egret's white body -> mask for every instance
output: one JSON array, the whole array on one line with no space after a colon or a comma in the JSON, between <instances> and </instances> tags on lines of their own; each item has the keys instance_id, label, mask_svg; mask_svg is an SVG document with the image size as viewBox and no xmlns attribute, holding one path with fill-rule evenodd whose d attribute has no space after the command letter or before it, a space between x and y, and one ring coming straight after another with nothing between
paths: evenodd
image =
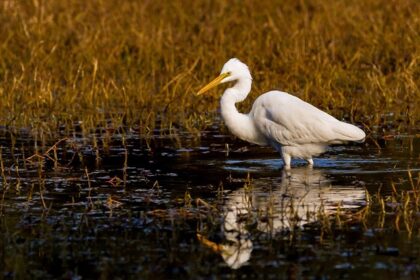
<instances>
[{"instance_id":1,"label":"egret's white body","mask_svg":"<svg viewBox=\"0 0 420 280\"><path fill-rule=\"evenodd\" d=\"M297 97L281 91L270 91L258 97L255 101L250 112L246 115L239 112L234 104L245 100L251 89L252 77L247 66L234 57L223 66L220 76L199 91L198 95L221 83L235 81L233 87L226 89L221 99L221 111L222 117L230 131L241 139L259 145L270 145L281 153L286 169L289 169L292 157L305 159L309 164L313 165L312 157L323 153L328 144L337 144L352 141L363 142L366 134L356 126L340 121Z\"/></svg>"}]
</instances>

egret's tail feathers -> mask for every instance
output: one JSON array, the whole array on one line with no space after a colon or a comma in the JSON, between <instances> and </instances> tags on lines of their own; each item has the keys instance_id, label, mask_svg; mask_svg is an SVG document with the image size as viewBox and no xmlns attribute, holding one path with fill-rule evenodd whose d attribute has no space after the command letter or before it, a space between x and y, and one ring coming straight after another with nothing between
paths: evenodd
<instances>
[{"instance_id":1,"label":"egret's tail feathers","mask_svg":"<svg viewBox=\"0 0 420 280\"><path fill-rule=\"evenodd\" d=\"M349 141L360 142L360 143L364 142L366 135L364 131L354 125L343 122L340 122L332 128L334 132L336 135L336 141Z\"/></svg>"}]
</instances>

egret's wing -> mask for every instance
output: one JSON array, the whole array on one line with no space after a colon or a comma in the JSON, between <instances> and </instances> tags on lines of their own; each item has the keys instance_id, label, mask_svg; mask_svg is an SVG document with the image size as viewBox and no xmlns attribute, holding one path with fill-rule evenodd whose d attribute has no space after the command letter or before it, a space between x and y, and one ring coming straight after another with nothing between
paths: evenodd
<instances>
[{"instance_id":1,"label":"egret's wing","mask_svg":"<svg viewBox=\"0 0 420 280\"><path fill-rule=\"evenodd\" d=\"M294 96L282 92L272 91L259 97L254 104L251 113L259 130L268 138L276 141L283 145L296 145L314 143L337 143L345 141L360 140L364 138L364 132L352 125L338 121L337 119Z\"/></svg>"}]
</instances>

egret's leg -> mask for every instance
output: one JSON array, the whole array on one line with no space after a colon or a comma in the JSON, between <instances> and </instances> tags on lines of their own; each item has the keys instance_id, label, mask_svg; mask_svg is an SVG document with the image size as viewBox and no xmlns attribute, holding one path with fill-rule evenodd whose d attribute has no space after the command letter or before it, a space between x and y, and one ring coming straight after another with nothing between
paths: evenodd
<instances>
[{"instance_id":1,"label":"egret's leg","mask_svg":"<svg viewBox=\"0 0 420 280\"><path fill-rule=\"evenodd\" d=\"M306 160L311 168L312 166L313 168L314 162L313 164L313 159L311 158L307 158Z\"/></svg>"},{"instance_id":2,"label":"egret's leg","mask_svg":"<svg viewBox=\"0 0 420 280\"><path fill-rule=\"evenodd\" d=\"M291 157L290 155L286 153L282 153L282 155L284 163L284 168L287 170L291 169Z\"/></svg>"}]
</instances>

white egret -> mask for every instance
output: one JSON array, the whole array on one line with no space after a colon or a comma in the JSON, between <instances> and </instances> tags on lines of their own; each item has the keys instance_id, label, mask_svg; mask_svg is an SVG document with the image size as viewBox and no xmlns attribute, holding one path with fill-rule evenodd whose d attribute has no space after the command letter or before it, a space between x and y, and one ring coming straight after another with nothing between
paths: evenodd
<instances>
[{"instance_id":1,"label":"white egret","mask_svg":"<svg viewBox=\"0 0 420 280\"><path fill-rule=\"evenodd\" d=\"M197 92L197 96L222 83L235 81L233 87L226 89L221 99L221 114L224 121L231 132L241 139L259 145L270 145L275 149L280 152L286 169L290 169L292 157L304 159L312 166L313 162L312 157L323 153L328 144L338 144L350 141L363 142L366 136L364 131L353 125L340 121L310 104L296 97L282 91L270 91L258 97L255 101L250 112L246 114L239 113L234 103L244 101L251 89L252 77L247 65L235 58L233 58L225 63L219 76Z\"/></svg>"}]
</instances>

